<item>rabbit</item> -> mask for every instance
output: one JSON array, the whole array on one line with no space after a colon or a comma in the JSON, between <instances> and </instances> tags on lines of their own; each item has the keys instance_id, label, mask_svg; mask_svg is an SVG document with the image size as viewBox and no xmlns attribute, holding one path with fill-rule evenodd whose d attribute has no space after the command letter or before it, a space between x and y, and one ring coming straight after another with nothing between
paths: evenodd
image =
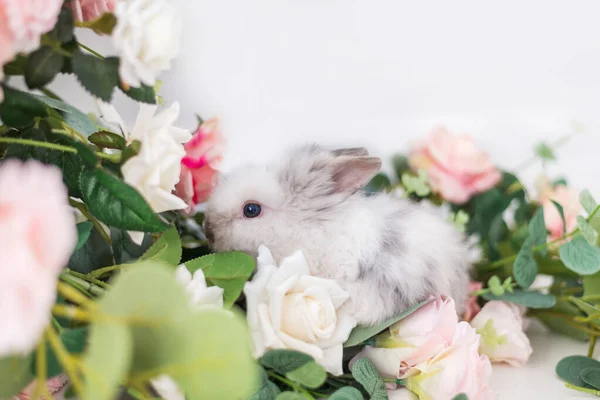
<instances>
[{"instance_id":1,"label":"rabbit","mask_svg":"<svg viewBox=\"0 0 600 400\"><path fill-rule=\"evenodd\" d=\"M278 263L298 249L302 250L313 275L333 279L351 295L344 307L353 314L360 325L372 326L398 314L434 294L452 296L459 314L464 311L469 291L469 276L472 263L472 252L464 235L435 211L416 202L386 193L381 193L367 196L362 189L381 169L381 159L370 156L365 148L329 150L314 143L293 148L287 157L267 165L245 165L234 170L220 179L206 206L204 229L209 243L215 251L239 250L255 256L260 245L268 247Z\"/></svg>"}]
</instances>

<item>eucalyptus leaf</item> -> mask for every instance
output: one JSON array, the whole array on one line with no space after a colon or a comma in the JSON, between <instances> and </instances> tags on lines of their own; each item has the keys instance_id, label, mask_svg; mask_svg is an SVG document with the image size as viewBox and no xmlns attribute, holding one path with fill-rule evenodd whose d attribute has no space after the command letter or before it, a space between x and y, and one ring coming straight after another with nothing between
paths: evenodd
<instances>
[{"instance_id":1,"label":"eucalyptus leaf","mask_svg":"<svg viewBox=\"0 0 600 400\"><path fill-rule=\"evenodd\" d=\"M562 221L563 230L562 234L565 235L566 233L566 221L564 213L564 209L561 204L553 200L551 200L553 204L559 213L560 216Z\"/></svg>"},{"instance_id":2,"label":"eucalyptus leaf","mask_svg":"<svg viewBox=\"0 0 600 400\"><path fill-rule=\"evenodd\" d=\"M144 260L151 259L157 261L162 261L169 265L176 266L178 265L181 259L182 252L181 241L178 233L176 227L171 227L165 231L151 247L141 256L140 260Z\"/></svg>"},{"instance_id":3,"label":"eucalyptus leaf","mask_svg":"<svg viewBox=\"0 0 600 400\"><path fill-rule=\"evenodd\" d=\"M577 216L576 221L577 221L577 225L582 235L588 243L592 246L596 246L598 238L598 233L587 221L583 216Z\"/></svg>"},{"instance_id":4,"label":"eucalyptus leaf","mask_svg":"<svg viewBox=\"0 0 600 400\"><path fill-rule=\"evenodd\" d=\"M591 194L588 189L584 189L584 190L580 192L579 199L580 203L584 209L588 214L592 214L598 206L597 202Z\"/></svg>"},{"instance_id":5,"label":"eucalyptus leaf","mask_svg":"<svg viewBox=\"0 0 600 400\"><path fill-rule=\"evenodd\" d=\"M357 389L351 386L346 386L339 389L332 394L329 398L329 400L362 400L363 398L362 393Z\"/></svg>"},{"instance_id":6,"label":"eucalyptus leaf","mask_svg":"<svg viewBox=\"0 0 600 400\"><path fill-rule=\"evenodd\" d=\"M600 315L600 309L595 306L575 297L571 297L569 298L572 303L573 303L580 309L589 316L596 316Z\"/></svg>"},{"instance_id":7,"label":"eucalyptus leaf","mask_svg":"<svg viewBox=\"0 0 600 400\"><path fill-rule=\"evenodd\" d=\"M224 289L224 307L227 308L231 307L239 297L243 289L244 284L246 283L254 271L256 263L253 257L243 252L221 252L208 255L185 262L185 265L192 274L198 269L202 269L209 286L218 286Z\"/></svg>"},{"instance_id":8,"label":"eucalyptus leaf","mask_svg":"<svg viewBox=\"0 0 600 400\"><path fill-rule=\"evenodd\" d=\"M592 275L588 275L583 277L583 291L584 289L583 296L589 296L600 295L600 271Z\"/></svg>"},{"instance_id":9,"label":"eucalyptus leaf","mask_svg":"<svg viewBox=\"0 0 600 400\"><path fill-rule=\"evenodd\" d=\"M301 394L295 392L289 391L284 391L286 392L281 392L278 396L277 394L276 400L306 400L306 397Z\"/></svg>"},{"instance_id":10,"label":"eucalyptus leaf","mask_svg":"<svg viewBox=\"0 0 600 400\"><path fill-rule=\"evenodd\" d=\"M532 236L528 237L518 253L513 266L513 276L515 277L515 281L523 288L529 288L535 279L538 271L538 267L532 249ZM545 236L545 229L544 231L544 238ZM543 217L542 222L543 224Z\"/></svg>"},{"instance_id":11,"label":"eucalyptus leaf","mask_svg":"<svg viewBox=\"0 0 600 400\"><path fill-rule=\"evenodd\" d=\"M348 339L344 344L344 347L349 347L362 344L364 341L376 335L393 324L407 317L423 306L431 302L433 299L427 299L413 306L396 316L388 319L374 326L356 326L351 333Z\"/></svg>"},{"instance_id":12,"label":"eucalyptus leaf","mask_svg":"<svg viewBox=\"0 0 600 400\"><path fill-rule=\"evenodd\" d=\"M566 357L559 361L555 369L557 375L563 380L574 385L584 387L589 387L586 382L581 379L580 375L583 370L589 368L600 368L600 362L591 358L583 356L576 355Z\"/></svg>"},{"instance_id":13,"label":"eucalyptus leaf","mask_svg":"<svg viewBox=\"0 0 600 400\"><path fill-rule=\"evenodd\" d=\"M553 150L550 146L545 143L541 142L542 143L538 143L535 147L535 152L537 156L543 160L549 161L553 161L556 160L556 157Z\"/></svg>"},{"instance_id":14,"label":"eucalyptus leaf","mask_svg":"<svg viewBox=\"0 0 600 400\"><path fill-rule=\"evenodd\" d=\"M543 208L539 207L533 217L529 223L529 232L531 240L531 246L538 247L546 244L547 232L545 225ZM539 250L539 252L543 257L547 256L548 251L547 247L544 247Z\"/></svg>"},{"instance_id":15,"label":"eucalyptus leaf","mask_svg":"<svg viewBox=\"0 0 600 400\"><path fill-rule=\"evenodd\" d=\"M387 400L388 398L386 387L384 381L371 361L366 358L360 358L351 367L352 376L362 385L372 400Z\"/></svg>"},{"instance_id":16,"label":"eucalyptus leaf","mask_svg":"<svg viewBox=\"0 0 600 400\"><path fill-rule=\"evenodd\" d=\"M260 375L260 387L246 400L275 400L276 397L281 391L278 386L269 380L264 368L261 367L259 375Z\"/></svg>"},{"instance_id":17,"label":"eucalyptus leaf","mask_svg":"<svg viewBox=\"0 0 600 400\"><path fill-rule=\"evenodd\" d=\"M581 370L580 375L580 379L588 385L600 390L600 368L585 368Z\"/></svg>"},{"instance_id":18,"label":"eucalyptus leaf","mask_svg":"<svg viewBox=\"0 0 600 400\"><path fill-rule=\"evenodd\" d=\"M318 388L324 383L327 378L327 373L325 369L319 364L313 361L310 361L300 367L285 374L286 378L299 383L305 387L312 389Z\"/></svg>"},{"instance_id":19,"label":"eucalyptus leaf","mask_svg":"<svg viewBox=\"0 0 600 400\"><path fill-rule=\"evenodd\" d=\"M497 300L506 301L532 308L550 308L554 306L556 302L556 298L552 295L533 291L525 291L515 290L511 293L505 293L501 296L497 296L490 293L487 293L481 296L487 300Z\"/></svg>"},{"instance_id":20,"label":"eucalyptus leaf","mask_svg":"<svg viewBox=\"0 0 600 400\"><path fill-rule=\"evenodd\" d=\"M310 355L296 351L287 349L275 349L269 351L259 359L260 364L267 368L273 369L279 373L286 374L299 368L306 364L315 361Z\"/></svg>"},{"instance_id":21,"label":"eucalyptus leaf","mask_svg":"<svg viewBox=\"0 0 600 400\"><path fill-rule=\"evenodd\" d=\"M559 248L559 254L561 259L568 268L581 275L591 275L599 271L600 271L600 249L591 246L583 237L579 236L570 241Z\"/></svg>"}]
</instances>

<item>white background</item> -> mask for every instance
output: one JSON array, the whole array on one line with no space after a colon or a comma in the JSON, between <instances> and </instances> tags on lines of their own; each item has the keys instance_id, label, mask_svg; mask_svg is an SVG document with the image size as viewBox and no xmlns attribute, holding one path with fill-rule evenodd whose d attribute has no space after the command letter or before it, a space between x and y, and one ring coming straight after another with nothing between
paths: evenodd
<instances>
[{"instance_id":1,"label":"white background","mask_svg":"<svg viewBox=\"0 0 600 400\"><path fill-rule=\"evenodd\" d=\"M220 114L229 144L225 168L247 161L263 161L292 143L314 140L333 145L366 145L382 157L403 150L437 124L472 134L500 166L512 169L531 156L534 144L541 140L550 141L574 131L573 123L583 124L583 131L559 151L559 163L549 168L550 173L565 172L576 188L588 187L600 198L599 166L600 116L598 112L600 57L599 4L596 0L564 1L539 0L483 2L479 1L275 0L190 0L182 2L184 21L183 53L164 77L162 95L168 100L182 103L181 126L194 128L196 111L206 118ZM554 377L554 364L563 356L584 349L563 338L535 336L533 361L524 369L496 368L492 382L501 399L555 399L578 398ZM91 111L92 103L71 77L58 79L53 88ZM134 118L136 106L119 95L115 103L130 122ZM110 53L110 42L85 35L81 41ZM537 164L522 174L529 183L541 170Z\"/></svg>"}]
</instances>

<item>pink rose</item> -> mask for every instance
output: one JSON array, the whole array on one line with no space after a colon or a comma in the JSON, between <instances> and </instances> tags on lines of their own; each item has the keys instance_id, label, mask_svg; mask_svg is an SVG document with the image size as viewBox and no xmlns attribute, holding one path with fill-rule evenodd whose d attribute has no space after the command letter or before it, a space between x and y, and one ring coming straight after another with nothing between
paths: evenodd
<instances>
[{"instance_id":1,"label":"pink rose","mask_svg":"<svg viewBox=\"0 0 600 400\"><path fill-rule=\"evenodd\" d=\"M12 36L11 40L12 46L12 50L16 53L22 52L27 53L39 47L41 34L42 35L52 30L56 22L64 0L0 0L0 8L3 8L7 19L7 24Z\"/></svg>"},{"instance_id":2,"label":"pink rose","mask_svg":"<svg viewBox=\"0 0 600 400\"><path fill-rule=\"evenodd\" d=\"M479 312L481 308L477 302L478 296L469 296L467 301L466 310L463 316L463 320L468 322L472 320ZM470 282L470 292L481 290L483 288L483 284L480 282Z\"/></svg>"},{"instance_id":3,"label":"pink rose","mask_svg":"<svg viewBox=\"0 0 600 400\"><path fill-rule=\"evenodd\" d=\"M472 327L476 329L481 336L480 352L488 356L492 362L505 362L513 366L523 366L528 360L532 352L532 349L528 338L523 331L524 324L522 316L522 309L514 304L500 301L491 301L484 305L480 312L471 322Z\"/></svg>"},{"instance_id":4,"label":"pink rose","mask_svg":"<svg viewBox=\"0 0 600 400\"><path fill-rule=\"evenodd\" d=\"M67 383L68 379L66 374L61 374L46 381L46 385L48 389L51 394L55 394L65 387ZM12 400L30 400L36 387L36 381L34 380L17 395ZM44 400L50 400L49 398Z\"/></svg>"},{"instance_id":5,"label":"pink rose","mask_svg":"<svg viewBox=\"0 0 600 400\"><path fill-rule=\"evenodd\" d=\"M488 154L478 149L472 137L464 135L453 135L444 127L439 127L433 130L429 139L411 153L409 160L412 169L416 171L422 169L428 173L429 183L433 191L438 192L447 201L458 204L462 204L466 202L474 195L485 191L495 186L501 180L502 175L491 162Z\"/></svg>"},{"instance_id":6,"label":"pink rose","mask_svg":"<svg viewBox=\"0 0 600 400\"><path fill-rule=\"evenodd\" d=\"M404 319L391 326L388 332L381 335L377 338L377 347L366 346L359 356L369 358L384 377L398 377L410 368L431 358L451 345L454 337L458 319L454 301L450 298L442 299L439 295L431 302Z\"/></svg>"},{"instance_id":7,"label":"pink rose","mask_svg":"<svg viewBox=\"0 0 600 400\"><path fill-rule=\"evenodd\" d=\"M2 329L0 329L0 357L17 353L27 353L35 347L43 331L50 322L51 308L56 298L56 286L58 275L67 263L76 243L77 236L74 216L68 203L68 193L63 183L60 171L56 167L44 165L36 161L23 163L9 159L0 163L0 316L2 316Z\"/></svg>"},{"instance_id":8,"label":"pink rose","mask_svg":"<svg viewBox=\"0 0 600 400\"><path fill-rule=\"evenodd\" d=\"M75 19L78 21L91 21L97 19L105 13L111 13L114 11L116 4L116 0L72 0L71 5Z\"/></svg>"},{"instance_id":9,"label":"pink rose","mask_svg":"<svg viewBox=\"0 0 600 400\"><path fill-rule=\"evenodd\" d=\"M2 2L0 2L0 82L3 78L3 70L2 66L9 61L14 57L14 52L12 46L12 35L9 29L8 24L8 17L5 9ZM3 93L0 87L0 104L3 99Z\"/></svg>"},{"instance_id":10,"label":"pink rose","mask_svg":"<svg viewBox=\"0 0 600 400\"><path fill-rule=\"evenodd\" d=\"M406 380L406 387L422 399L449 400L461 393L466 394L469 400L482 400L494 398L489 385L489 379L491 375L491 364L487 356L478 354L480 337L468 323L463 321L457 325L455 334L451 345L447 348L430 359L411 368L399 378Z\"/></svg>"},{"instance_id":11,"label":"pink rose","mask_svg":"<svg viewBox=\"0 0 600 400\"><path fill-rule=\"evenodd\" d=\"M563 221L556 207L551 201L553 200L560 204L563 208L566 225L566 233L571 232L577 225L576 218L584 211L579 201L579 193L575 190L564 185L556 185L554 188L548 180L542 178L542 182L537 184L540 191L540 202L543 208L545 224L551 240L557 239L563 236Z\"/></svg>"},{"instance_id":12,"label":"pink rose","mask_svg":"<svg viewBox=\"0 0 600 400\"><path fill-rule=\"evenodd\" d=\"M210 195L217 181L217 168L222 159L223 144L223 140L220 129L220 124L219 119L213 118L202 123L190 141L184 145L186 154L181 161L181 171L180 178L174 193L187 203L189 207L184 211L188 213L193 212L195 206L206 201Z\"/></svg>"}]
</instances>

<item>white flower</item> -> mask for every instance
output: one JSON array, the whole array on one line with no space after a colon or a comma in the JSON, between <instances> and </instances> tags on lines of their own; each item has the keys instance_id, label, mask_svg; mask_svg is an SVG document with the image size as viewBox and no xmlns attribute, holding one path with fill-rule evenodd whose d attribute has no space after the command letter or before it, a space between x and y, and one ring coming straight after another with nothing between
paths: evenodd
<instances>
[{"instance_id":1,"label":"white flower","mask_svg":"<svg viewBox=\"0 0 600 400\"><path fill-rule=\"evenodd\" d=\"M131 86L138 87L143 83L150 86L154 85L157 77L161 72L170 68L171 62L178 54L182 29L182 18L173 1L165 0L131 0L118 3L115 12L117 23L113 32L113 44L120 59L120 66L119 71L122 81Z\"/></svg>"},{"instance_id":2,"label":"white flower","mask_svg":"<svg viewBox=\"0 0 600 400\"><path fill-rule=\"evenodd\" d=\"M190 297L192 305L199 308L204 307L214 307L223 308L223 288L216 286L208 287L206 283L205 276L202 269L195 270L193 276L184 264L181 264L176 271L176 280L185 287L186 291Z\"/></svg>"},{"instance_id":3,"label":"white flower","mask_svg":"<svg viewBox=\"0 0 600 400\"><path fill-rule=\"evenodd\" d=\"M169 400L185 400L185 395L181 391L176 382L171 379L168 375L163 374L151 380L151 384L158 393L162 399Z\"/></svg>"},{"instance_id":4,"label":"white flower","mask_svg":"<svg viewBox=\"0 0 600 400\"><path fill-rule=\"evenodd\" d=\"M257 272L253 280L245 284L244 291L247 302L247 318L251 333L254 350L254 355L257 359L270 349L287 348L296 350L310 355L328 371L336 376L342 374L342 362L343 344L356 324L355 318L339 308L350 296L335 281L310 275L308 266L302 252L298 251L283 260L278 268L269 250L264 246L260 246L257 262Z\"/></svg>"},{"instance_id":5,"label":"white flower","mask_svg":"<svg viewBox=\"0 0 600 400\"><path fill-rule=\"evenodd\" d=\"M142 143L140 153L127 161L122 167L124 181L138 190L146 200L154 211L158 213L170 210L184 209L188 206L184 201L172 193L179 180L181 167L180 161L186 153L183 146L191 137L191 132L172 126L179 115L179 104L176 103L156 114L157 106L141 104L134 128L130 131L127 130L123 121L114 108L106 103L98 102L103 120L110 125L117 126L117 132L122 132L125 136L127 143L138 140Z\"/></svg>"},{"instance_id":6,"label":"white flower","mask_svg":"<svg viewBox=\"0 0 600 400\"><path fill-rule=\"evenodd\" d=\"M499 301L489 301L471 322L471 324L481 336L480 352L487 355L491 361L500 362L505 362L513 366L523 366L528 360L532 352L532 350L529 339L523 331L522 309L511 303Z\"/></svg>"}]
</instances>

